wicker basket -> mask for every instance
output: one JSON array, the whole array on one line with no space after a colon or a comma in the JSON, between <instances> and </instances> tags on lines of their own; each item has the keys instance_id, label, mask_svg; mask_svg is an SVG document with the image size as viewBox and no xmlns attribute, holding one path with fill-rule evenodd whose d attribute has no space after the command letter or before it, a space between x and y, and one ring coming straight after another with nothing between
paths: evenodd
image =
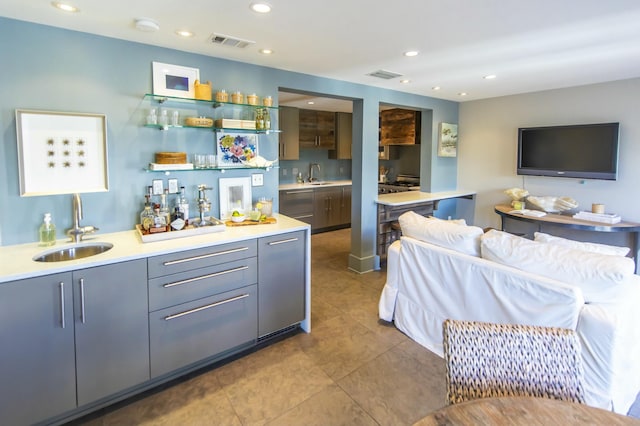
<instances>
[{"instance_id":1,"label":"wicker basket","mask_svg":"<svg viewBox=\"0 0 640 426\"><path fill-rule=\"evenodd\" d=\"M155 155L155 163L162 164L182 164L187 163L187 154L184 152L157 152Z\"/></svg>"}]
</instances>

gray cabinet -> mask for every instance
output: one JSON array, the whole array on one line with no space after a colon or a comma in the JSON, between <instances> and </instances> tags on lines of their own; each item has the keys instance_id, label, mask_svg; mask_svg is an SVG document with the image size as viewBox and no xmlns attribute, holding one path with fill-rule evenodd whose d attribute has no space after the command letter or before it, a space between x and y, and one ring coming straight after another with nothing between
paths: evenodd
<instances>
[{"instance_id":1,"label":"gray cabinet","mask_svg":"<svg viewBox=\"0 0 640 426\"><path fill-rule=\"evenodd\" d=\"M329 188L316 189L314 193L314 229L320 229L339 225L341 221L341 205L342 191L340 187L327 187Z\"/></svg>"},{"instance_id":2,"label":"gray cabinet","mask_svg":"<svg viewBox=\"0 0 640 426\"><path fill-rule=\"evenodd\" d=\"M341 191L342 189L340 209L341 210L340 219L341 224L345 225L351 223L351 210L352 190L352 186L345 186L341 187Z\"/></svg>"},{"instance_id":3,"label":"gray cabinet","mask_svg":"<svg viewBox=\"0 0 640 426\"><path fill-rule=\"evenodd\" d=\"M301 149L335 149L336 136L335 131L335 112L299 109L299 140Z\"/></svg>"},{"instance_id":4,"label":"gray cabinet","mask_svg":"<svg viewBox=\"0 0 640 426\"><path fill-rule=\"evenodd\" d=\"M139 260L0 284L0 309L3 319L0 335L2 346L0 353L0 383L6 384L0 388L0 412L4 424L31 424L50 418L149 380L146 260Z\"/></svg>"},{"instance_id":5,"label":"gray cabinet","mask_svg":"<svg viewBox=\"0 0 640 426\"><path fill-rule=\"evenodd\" d=\"M328 155L330 159L352 159L352 113L335 112L336 120L336 149L329 150Z\"/></svg>"},{"instance_id":6,"label":"gray cabinet","mask_svg":"<svg viewBox=\"0 0 640 426\"><path fill-rule=\"evenodd\" d=\"M0 315L2 322L0 329L0 423L9 425L32 424L76 407L74 333L71 273L62 273L47 276L16 281L0 284Z\"/></svg>"},{"instance_id":7,"label":"gray cabinet","mask_svg":"<svg viewBox=\"0 0 640 426\"><path fill-rule=\"evenodd\" d=\"M305 318L305 251L306 243L304 230L267 237L260 238L258 244L258 275L259 279L258 316L258 333L260 337L264 336L300 322Z\"/></svg>"},{"instance_id":8,"label":"gray cabinet","mask_svg":"<svg viewBox=\"0 0 640 426\"><path fill-rule=\"evenodd\" d=\"M141 383L149 379L148 322L146 267L145 259L73 271L77 389L79 406L86 404Z\"/></svg>"},{"instance_id":9,"label":"gray cabinet","mask_svg":"<svg viewBox=\"0 0 640 426\"><path fill-rule=\"evenodd\" d=\"M279 160L299 160L299 125L298 108L282 106L278 110L279 116L279 125L281 132L279 135Z\"/></svg>"},{"instance_id":10,"label":"gray cabinet","mask_svg":"<svg viewBox=\"0 0 640 426\"><path fill-rule=\"evenodd\" d=\"M314 204L314 189L302 189L300 190L283 190L279 191L280 212L285 215L301 221L313 226Z\"/></svg>"},{"instance_id":11,"label":"gray cabinet","mask_svg":"<svg viewBox=\"0 0 640 426\"><path fill-rule=\"evenodd\" d=\"M257 241L253 239L149 258L149 313L151 377L155 378L246 344L253 344L257 338Z\"/></svg>"}]
</instances>

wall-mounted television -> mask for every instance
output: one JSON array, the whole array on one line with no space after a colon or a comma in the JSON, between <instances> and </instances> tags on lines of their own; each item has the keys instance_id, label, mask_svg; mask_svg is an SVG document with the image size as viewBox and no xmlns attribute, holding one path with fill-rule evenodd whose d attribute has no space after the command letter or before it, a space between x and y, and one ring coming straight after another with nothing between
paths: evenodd
<instances>
[{"instance_id":1,"label":"wall-mounted television","mask_svg":"<svg viewBox=\"0 0 640 426\"><path fill-rule=\"evenodd\" d=\"M523 175L547 176L588 179L617 180L618 167L619 123L601 123L576 125L518 128L518 144L517 175Z\"/></svg>"}]
</instances>

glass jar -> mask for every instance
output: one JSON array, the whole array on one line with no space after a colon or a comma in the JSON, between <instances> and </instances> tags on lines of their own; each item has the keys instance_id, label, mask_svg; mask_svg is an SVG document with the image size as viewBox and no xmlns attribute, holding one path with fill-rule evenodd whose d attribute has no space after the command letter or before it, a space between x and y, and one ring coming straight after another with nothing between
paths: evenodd
<instances>
[{"instance_id":1,"label":"glass jar","mask_svg":"<svg viewBox=\"0 0 640 426\"><path fill-rule=\"evenodd\" d=\"M231 96L231 100L233 103L240 104L244 103L244 97L242 93L238 91L235 91Z\"/></svg>"},{"instance_id":2,"label":"glass jar","mask_svg":"<svg viewBox=\"0 0 640 426\"><path fill-rule=\"evenodd\" d=\"M258 105L258 97L255 93L253 94L247 95L247 104L252 105Z\"/></svg>"},{"instance_id":3,"label":"glass jar","mask_svg":"<svg viewBox=\"0 0 640 426\"><path fill-rule=\"evenodd\" d=\"M217 91L215 96L215 100L219 102L228 102L228 98L229 100L228 94L225 89L221 89Z\"/></svg>"},{"instance_id":4,"label":"glass jar","mask_svg":"<svg viewBox=\"0 0 640 426\"><path fill-rule=\"evenodd\" d=\"M255 119L255 126L256 130L264 130L265 128L265 123L264 119L263 110L262 108L256 108L254 115Z\"/></svg>"}]
</instances>

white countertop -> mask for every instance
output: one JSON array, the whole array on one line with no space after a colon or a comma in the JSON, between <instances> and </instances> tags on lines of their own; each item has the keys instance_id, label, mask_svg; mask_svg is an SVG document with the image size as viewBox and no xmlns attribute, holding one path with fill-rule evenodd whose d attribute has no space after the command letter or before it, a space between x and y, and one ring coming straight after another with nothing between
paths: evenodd
<instances>
[{"instance_id":1,"label":"white countertop","mask_svg":"<svg viewBox=\"0 0 640 426\"><path fill-rule=\"evenodd\" d=\"M348 186L352 185L352 180L332 180L330 181L322 181L321 180L322 184L313 184L308 182L300 183L283 184L279 185L278 189L281 190L309 189L317 189L325 187L340 186Z\"/></svg>"},{"instance_id":2,"label":"white countertop","mask_svg":"<svg viewBox=\"0 0 640 426\"><path fill-rule=\"evenodd\" d=\"M415 191L409 191L378 195L377 204L392 206L397 206L420 203L432 202L446 199L466 197L474 197L477 193L474 191L455 190L457 191L446 191L430 193Z\"/></svg>"},{"instance_id":3,"label":"white countertop","mask_svg":"<svg viewBox=\"0 0 640 426\"><path fill-rule=\"evenodd\" d=\"M277 223L227 227L224 231L154 242L143 243L135 230L104 234L97 233L83 239L83 242L105 242L113 244L113 248L103 253L82 259L59 262L37 262L31 259L39 254L72 245L67 239L58 240L53 247L39 247L38 242L16 245L0 246L0 283L20 279L74 270L175 252L218 244L274 235L286 232L310 229L309 225L286 216L276 214Z\"/></svg>"}]
</instances>

